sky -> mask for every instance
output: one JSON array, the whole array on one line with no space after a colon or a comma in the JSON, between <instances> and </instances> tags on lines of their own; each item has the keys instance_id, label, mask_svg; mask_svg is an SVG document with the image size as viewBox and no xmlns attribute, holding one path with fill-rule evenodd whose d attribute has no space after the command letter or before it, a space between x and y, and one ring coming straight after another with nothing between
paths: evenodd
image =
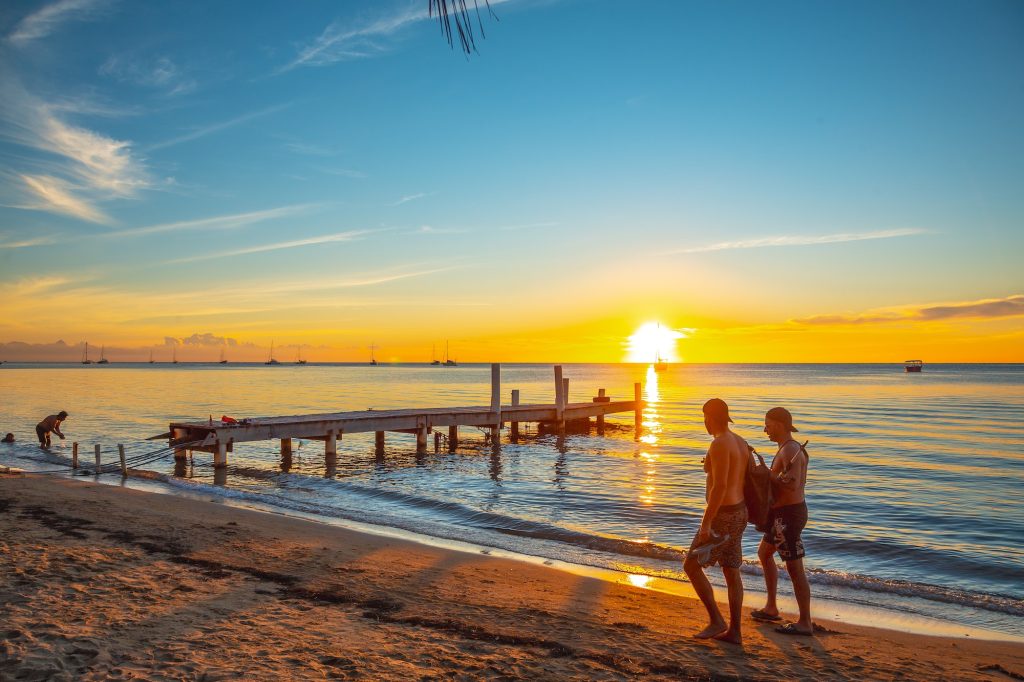
<instances>
[{"instance_id":1,"label":"sky","mask_svg":"<svg viewBox=\"0 0 1024 682\"><path fill-rule=\"evenodd\" d=\"M571 0L492 0L471 56L449 46L423 0L278 3L135 3L122 0L7 1L0 12L0 360L78 360L86 342L114 361L163 360L267 359L271 342L281 360L364 361L425 361L448 354L462 362L646 362L655 355L682 362L1024 362L1024 5L1019 2L735 2Z\"/></svg>"}]
</instances>

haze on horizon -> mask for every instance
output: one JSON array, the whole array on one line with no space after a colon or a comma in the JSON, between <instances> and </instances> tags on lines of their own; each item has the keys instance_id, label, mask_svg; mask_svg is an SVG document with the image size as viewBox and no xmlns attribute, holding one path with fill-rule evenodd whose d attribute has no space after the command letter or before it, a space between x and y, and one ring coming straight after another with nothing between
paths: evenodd
<instances>
[{"instance_id":1,"label":"haze on horizon","mask_svg":"<svg viewBox=\"0 0 1024 682\"><path fill-rule=\"evenodd\" d=\"M1024 6L1017 2L791 2L757 5L664 1L632 7L608 0L490 0L499 20L483 19L487 37L469 59L449 47L426 13L427 0L263 5L235 2L159 5L112 0L13 1L0 12L0 359L77 359L82 342L126 361L177 348L183 359L214 360L224 346L235 361L265 359L271 340L286 361L301 347L311 361L364 361L374 343L382 360L427 361L448 342L459 361L619 361L630 358L630 336L649 323L677 334L674 360L698 362L1024 361L1024 192Z\"/></svg>"}]
</instances>

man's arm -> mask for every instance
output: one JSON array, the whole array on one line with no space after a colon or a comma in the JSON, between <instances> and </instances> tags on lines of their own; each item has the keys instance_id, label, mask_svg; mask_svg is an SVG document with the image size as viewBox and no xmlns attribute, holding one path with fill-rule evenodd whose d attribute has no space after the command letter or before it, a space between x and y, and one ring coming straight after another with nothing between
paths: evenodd
<instances>
[{"instance_id":1,"label":"man's arm","mask_svg":"<svg viewBox=\"0 0 1024 682\"><path fill-rule=\"evenodd\" d=\"M56 421L53 426L53 430L62 440L65 439L65 435L60 431L60 427L61 421Z\"/></svg>"},{"instance_id":2,"label":"man's arm","mask_svg":"<svg viewBox=\"0 0 1024 682\"><path fill-rule=\"evenodd\" d=\"M729 459L727 449L717 438L709 447L708 457L711 467L712 486L708 493L707 504L700 528L699 537L703 539L710 534L712 522L717 514L727 490L729 467Z\"/></svg>"},{"instance_id":3,"label":"man's arm","mask_svg":"<svg viewBox=\"0 0 1024 682\"><path fill-rule=\"evenodd\" d=\"M781 469L777 474L773 466L772 477L773 482L785 489L794 490L798 488L803 479L802 475L805 464L800 447L794 441L788 444L785 452L780 453Z\"/></svg>"}]
</instances>

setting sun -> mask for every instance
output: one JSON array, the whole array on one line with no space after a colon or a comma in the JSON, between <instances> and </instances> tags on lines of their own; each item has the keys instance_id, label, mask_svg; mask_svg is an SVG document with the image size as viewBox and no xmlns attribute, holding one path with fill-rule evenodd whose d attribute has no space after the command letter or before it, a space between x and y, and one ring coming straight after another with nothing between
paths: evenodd
<instances>
[{"instance_id":1,"label":"setting sun","mask_svg":"<svg viewBox=\"0 0 1024 682\"><path fill-rule=\"evenodd\" d=\"M629 337L627 347L627 362L654 362L658 359L669 362L679 362L676 347L677 340L686 336L683 332L663 326L657 322L647 322L642 325Z\"/></svg>"}]
</instances>

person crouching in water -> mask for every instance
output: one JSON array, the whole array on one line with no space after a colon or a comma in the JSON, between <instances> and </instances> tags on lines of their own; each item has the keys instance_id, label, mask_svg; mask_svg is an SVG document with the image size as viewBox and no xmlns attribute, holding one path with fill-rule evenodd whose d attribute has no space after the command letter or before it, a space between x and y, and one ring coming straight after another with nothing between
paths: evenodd
<instances>
[{"instance_id":1,"label":"person crouching in water","mask_svg":"<svg viewBox=\"0 0 1024 682\"><path fill-rule=\"evenodd\" d=\"M770 520L771 526L760 542L758 553L765 577L767 596L766 606L751 613L754 619L762 621L781 621L776 602L778 571L774 558L776 551L783 560L791 580L799 611L799 621L776 628L782 634L812 636L814 631L810 611L810 589L803 562L805 552L801 534L808 520L808 511L805 499L805 489L808 467L808 455L805 448L792 438L792 434L798 431L788 410L776 406L766 413L764 430L770 440L779 446L771 466L774 497Z\"/></svg>"},{"instance_id":2,"label":"person crouching in water","mask_svg":"<svg viewBox=\"0 0 1024 682\"><path fill-rule=\"evenodd\" d=\"M699 639L712 638L736 644L742 644L741 628L743 596L743 587L740 569L742 562L742 536L748 520L744 496L744 482L751 455L746 441L729 430L730 419L726 402L716 398L708 401L703 406L704 422L708 432L714 438L703 463L706 475L706 507L700 527L684 563L684 570L709 615L709 625L694 636ZM715 601L713 589L702 568L720 563L727 584L730 615L729 624L725 621Z\"/></svg>"},{"instance_id":3,"label":"person crouching in water","mask_svg":"<svg viewBox=\"0 0 1024 682\"><path fill-rule=\"evenodd\" d=\"M60 427L61 423L68 417L67 411L62 411L57 414L48 416L36 426L36 430L40 443L40 448L47 448L51 445L50 433L56 433L62 441L66 436L61 432Z\"/></svg>"}]
</instances>

